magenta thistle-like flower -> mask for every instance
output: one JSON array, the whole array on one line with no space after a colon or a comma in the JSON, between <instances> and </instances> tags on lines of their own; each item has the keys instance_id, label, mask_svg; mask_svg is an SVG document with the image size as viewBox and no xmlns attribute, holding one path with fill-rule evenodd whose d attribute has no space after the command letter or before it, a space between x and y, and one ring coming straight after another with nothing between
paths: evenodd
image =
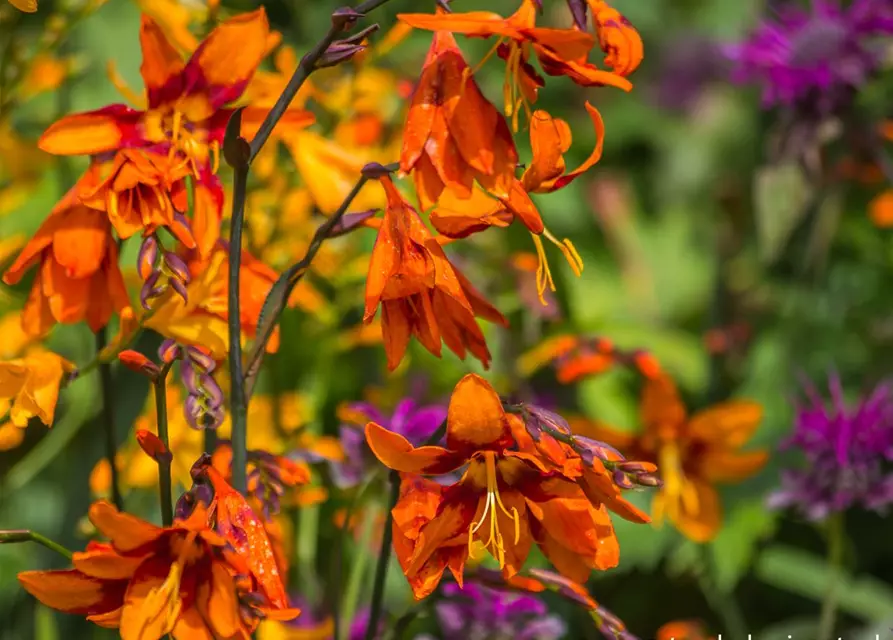
<instances>
[{"instance_id":1,"label":"magenta thistle-like flower","mask_svg":"<svg viewBox=\"0 0 893 640\"><path fill-rule=\"evenodd\" d=\"M741 83L762 85L764 105L769 106L777 104L809 109L824 114L830 113L849 103L853 95L876 71L881 60L882 50L876 41L877 37L893 33L893 8L889 0L855 0L844 8L835 0L813 0L811 11L805 11L797 7L786 7L776 13L775 19L763 21L745 42L727 48L726 53L736 63L732 79Z\"/></svg>"},{"instance_id":2,"label":"magenta thistle-like flower","mask_svg":"<svg viewBox=\"0 0 893 640\"><path fill-rule=\"evenodd\" d=\"M783 471L781 489L770 496L769 504L775 508L793 507L810 520L822 520L832 514L854 508L881 511L893 503L893 418L893 389L887 384L878 385L872 393L850 408L845 404L839 378L832 376L829 383L831 402L826 404L811 384L804 385L808 403L798 407L794 434L781 446L800 450L806 461L801 468Z\"/></svg>"}]
</instances>

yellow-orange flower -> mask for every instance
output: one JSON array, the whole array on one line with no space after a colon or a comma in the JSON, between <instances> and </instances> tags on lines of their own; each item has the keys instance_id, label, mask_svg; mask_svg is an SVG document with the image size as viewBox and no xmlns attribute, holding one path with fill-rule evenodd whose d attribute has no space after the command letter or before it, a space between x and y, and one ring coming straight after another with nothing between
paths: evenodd
<instances>
[{"instance_id":1,"label":"yellow-orange flower","mask_svg":"<svg viewBox=\"0 0 893 640\"><path fill-rule=\"evenodd\" d=\"M33 13L36 12L38 7L37 0L8 0L11 5L21 11L29 13Z\"/></svg>"},{"instance_id":2,"label":"yellow-orange flower","mask_svg":"<svg viewBox=\"0 0 893 640\"><path fill-rule=\"evenodd\" d=\"M14 448L20 444L24 436L24 431L30 419L37 418L47 426L52 426L61 382L64 375L74 370L74 365L57 354L47 351L40 347L32 347L23 357L0 362L0 450Z\"/></svg>"},{"instance_id":3,"label":"yellow-orange flower","mask_svg":"<svg viewBox=\"0 0 893 640\"><path fill-rule=\"evenodd\" d=\"M581 420L572 423L573 429L614 446L632 459L657 463L664 483L652 504L652 516L657 524L665 517L684 535L695 542L706 542L715 537L722 525L722 507L715 484L740 481L756 473L766 462L768 454L765 450L739 451L758 426L762 416L762 409L757 403L743 400L729 401L708 408L689 416L679 397L675 384L666 374L646 380L641 399L642 433L635 436Z\"/></svg>"}]
</instances>

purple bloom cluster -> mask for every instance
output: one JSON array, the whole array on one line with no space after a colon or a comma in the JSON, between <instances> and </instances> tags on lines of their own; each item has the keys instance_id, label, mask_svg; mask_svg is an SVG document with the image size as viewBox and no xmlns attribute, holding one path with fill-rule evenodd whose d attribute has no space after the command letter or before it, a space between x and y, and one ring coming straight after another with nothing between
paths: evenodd
<instances>
[{"instance_id":1,"label":"purple bloom cluster","mask_svg":"<svg viewBox=\"0 0 893 640\"><path fill-rule=\"evenodd\" d=\"M535 596L509 591L494 589L467 581L462 589L455 582L444 585L442 591L444 599L436 604L437 615L444 637L468 640L557 640L566 634L566 624L557 616L549 615L545 604Z\"/></svg>"},{"instance_id":2,"label":"purple bloom cluster","mask_svg":"<svg viewBox=\"0 0 893 640\"><path fill-rule=\"evenodd\" d=\"M863 85L878 68L882 52L873 41L876 36L893 33L893 4L888 0L853 0L845 9L834 0L814 0L810 12L792 6L779 10L775 20L764 21L745 42L726 48L726 54L737 64L732 76L736 82L762 84L764 105L769 106L778 104L803 108L826 115L847 104L855 91Z\"/></svg>"},{"instance_id":3,"label":"purple bloom cluster","mask_svg":"<svg viewBox=\"0 0 893 640\"><path fill-rule=\"evenodd\" d=\"M805 387L809 404L797 408L795 433L783 444L784 448L797 447L807 459L804 468L783 472L781 489L770 496L770 507L794 507L810 520L822 520L830 515L856 506L880 512L893 502L893 473L889 464L893 459L893 388L883 383L854 407L848 408L845 404L839 379L832 375L830 382L831 403L829 408L811 384Z\"/></svg>"},{"instance_id":4,"label":"purple bloom cluster","mask_svg":"<svg viewBox=\"0 0 893 640\"><path fill-rule=\"evenodd\" d=\"M344 462L332 465L333 479L338 487L344 488L356 485L361 482L367 471L375 465L376 461L366 443L363 428L367 422L371 421L405 437L415 446L420 446L433 435L446 418L448 409L442 405L431 405L419 406L415 400L407 398L398 403L390 417L385 416L375 405L364 402L351 403L345 406L342 413L350 417L345 419L339 429L339 433L345 455Z\"/></svg>"}]
</instances>

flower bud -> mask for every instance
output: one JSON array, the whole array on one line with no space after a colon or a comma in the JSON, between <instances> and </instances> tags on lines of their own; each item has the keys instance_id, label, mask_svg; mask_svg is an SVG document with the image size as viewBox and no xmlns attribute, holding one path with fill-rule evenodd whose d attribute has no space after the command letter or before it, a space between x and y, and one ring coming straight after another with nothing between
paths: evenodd
<instances>
[{"instance_id":1,"label":"flower bud","mask_svg":"<svg viewBox=\"0 0 893 640\"><path fill-rule=\"evenodd\" d=\"M138 273L141 279L146 280L151 276L156 267L159 252L157 239L153 234L144 239L140 246L137 261L137 267Z\"/></svg>"},{"instance_id":2,"label":"flower bud","mask_svg":"<svg viewBox=\"0 0 893 640\"><path fill-rule=\"evenodd\" d=\"M364 14L359 13L349 7L342 7L336 10L331 14L331 18L333 29L340 31L346 31L353 27L358 19L364 17Z\"/></svg>"},{"instance_id":3,"label":"flower bud","mask_svg":"<svg viewBox=\"0 0 893 640\"><path fill-rule=\"evenodd\" d=\"M167 338L163 341L159 348L158 353L160 359L165 363L169 364L183 357L183 351L174 339Z\"/></svg>"},{"instance_id":4,"label":"flower bud","mask_svg":"<svg viewBox=\"0 0 893 640\"><path fill-rule=\"evenodd\" d=\"M118 353L118 358L121 363L129 369L135 372L146 376L154 380L160 373L159 367L144 355L134 350L124 350Z\"/></svg>"},{"instance_id":5,"label":"flower bud","mask_svg":"<svg viewBox=\"0 0 893 640\"><path fill-rule=\"evenodd\" d=\"M170 273L172 277L178 279L184 284L188 284L191 280L191 276L187 265L181 257L174 253L166 250L162 255L164 265Z\"/></svg>"}]
</instances>

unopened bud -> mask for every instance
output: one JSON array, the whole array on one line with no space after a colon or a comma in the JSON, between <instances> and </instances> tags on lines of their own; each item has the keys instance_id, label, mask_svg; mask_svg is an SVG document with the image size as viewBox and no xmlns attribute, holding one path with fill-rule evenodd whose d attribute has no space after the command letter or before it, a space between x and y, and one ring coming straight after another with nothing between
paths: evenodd
<instances>
[{"instance_id":1,"label":"unopened bud","mask_svg":"<svg viewBox=\"0 0 893 640\"><path fill-rule=\"evenodd\" d=\"M173 277L183 282L181 283L188 284L191 280L191 276L187 265L181 257L174 253L166 250L163 254L163 261L165 266Z\"/></svg>"},{"instance_id":2,"label":"unopened bud","mask_svg":"<svg viewBox=\"0 0 893 640\"><path fill-rule=\"evenodd\" d=\"M390 175L391 170L377 162L372 162L365 165L361 170L361 174L368 179L379 179Z\"/></svg>"},{"instance_id":3,"label":"unopened bud","mask_svg":"<svg viewBox=\"0 0 893 640\"><path fill-rule=\"evenodd\" d=\"M165 363L169 364L182 357L183 350L179 346L175 340L168 338L163 341L159 348L158 353L160 359Z\"/></svg>"},{"instance_id":4,"label":"unopened bud","mask_svg":"<svg viewBox=\"0 0 893 640\"><path fill-rule=\"evenodd\" d=\"M144 239L140 246L137 261L137 268L140 279L147 280L156 269L158 254L158 241L154 235L150 235Z\"/></svg>"},{"instance_id":5,"label":"unopened bud","mask_svg":"<svg viewBox=\"0 0 893 640\"><path fill-rule=\"evenodd\" d=\"M365 16L349 7L342 7L335 10L331 15L331 19L333 28L339 31L346 31L353 27L357 20Z\"/></svg>"}]
</instances>

